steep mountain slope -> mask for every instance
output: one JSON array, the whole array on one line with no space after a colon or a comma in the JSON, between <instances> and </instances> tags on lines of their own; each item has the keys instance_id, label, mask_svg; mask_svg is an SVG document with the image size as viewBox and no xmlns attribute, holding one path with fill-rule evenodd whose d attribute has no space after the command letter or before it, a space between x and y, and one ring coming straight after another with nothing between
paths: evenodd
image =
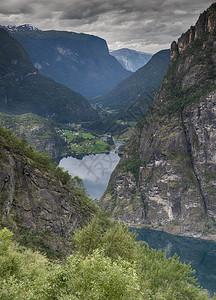
<instances>
[{"instance_id":1,"label":"steep mountain slope","mask_svg":"<svg viewBox=\"0 0 216 300\"><path fill-rule=\"evenodd\" d=\"M76 181L71 179L68 174L55 167L48 158L32 150L32 148L25 145L25 142L12 135L10 132L0 127L0 226L5 226L11 228L16 234L17 238L22 237L25 245L30 244L44 250L52 251L54 252L49 254L55 254L67 252L70 247L69 239L75 230L85 224L93 216L95 209L91 202L80 187L76 185Z\"/></svg>"},{"instance_id":2,"label":"steep mountain slope","mask_svg":"<svg viewBox=\"0 0 216 300\"><path fill-rule=\"evenodd\" d=\"M50 118L59 122L70 122L89 121L98 119L98 116L94 109L89 105L88 101L79 94L72 91L68 88L55 82L52 80L41 75L37 69L32 64L25 51L19 43L7 33L4 29L0 28L0 102L0 111L7 113L19 114L24 113L32 113L37 114L43 117Z\"/></svg>"},{"instance_id":3,"label":"steep mountain slope","mask_svg":"<svg viewBox=\"0 0 216 300\"><path fill-rule=\"evenodd\" d=\"M114 218L119 218L124 221L136 225L147 225L165 230L172 233L197 237L206 235L210 238L216 238L216 158L216 84L216 4L214 3L208 10L201 14L195 26L193 26L179 38L178 43L173 42L171 46L171 62L161 87L155 99L153 108L136 128L136 133L133 138L130 146L113 173L107 190L101 200L103 207L111 211Z\"/></svg>"},{"instance_id":4,"label":"steep mountain slope","mask_svg":"<svg viewBox=\"0 0 216 300\"><path fill-rule=\"evenodd\" d=\"M6 114L0 112L0 126L4 128L9 129L17 136L27 141L28 145L34 146L37 151L46 153L52 157L59 157L63 155L68 152L68 148L65 141L57 131L55 128L57 124L39 116L30 113L18 115Z\"/></svg>"},{"instance_id":5,"label":"steep mountain slope","mask_svg":"<svg viewBox=\"0 0 216 300\"><path fill-rule=\"evenodd\" d=\"M110 54L116 58L125 69L134 72L136 71L143 66L151 59L152 55L152 54L147 53L130 49L126 48L121 48L123 49L113 50L115 51L110 51Z\"/></svg>"},{"instance_id":6,"label":"steep mountain slope","mask_svg":"<svg viewBox=\"0 0 216 300\"><path fill-rule=\"evenodd\" d=\"M141 102L140 108L147 111L152 103L156 91L159 87L163 79L163 77L168 67L170 54L169 50L162 50L154 55L148 63L133 74L128 78L123 81L113 90L109 93L103 96L91 99L91 103L95 104L99 104L103 106L117 111L118 112L130 106L135 102Z\"/></svg>"},{"instance_id":7,"label":"steep mountain slope","mask_svg":"<svg viewBox=\"0 0 216 300\"><path fill-rule=\"evenodd\" d=\"M37 67L42 74L51 78L88 98L104 94L111 90L121 81L127 77L132 73L125 70L115 58L109 54L108 48L105 40L95 36L63 31L42 31L27 25L15 27L7 27L7 29L13 37L19 41L25 49L34 65Z\"/></svg>"}]
</instances>

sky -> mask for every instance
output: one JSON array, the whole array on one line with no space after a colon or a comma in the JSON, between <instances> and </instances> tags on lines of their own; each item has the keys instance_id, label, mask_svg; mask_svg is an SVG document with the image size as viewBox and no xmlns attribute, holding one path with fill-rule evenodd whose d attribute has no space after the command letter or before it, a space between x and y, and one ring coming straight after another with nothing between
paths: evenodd
<instances>
[{"instance_id":1,"label":"sky","mask_svg":"<svg viewBox=\"0 0 216 300\"><path fill-rule=\"evenodd\" d=\"M162 49L169 48L172 41L177 39L192 25L194 25L200 14L211 5L214 1L202 0L102 0L93 0L89 1L77 0L0 0L0 25L14 25L31 24L42 30L62 30L92 34L105 39L110 50L114 50L122 48L128 48L145 52L154 53Z\"/></svg>"}]
</instances>

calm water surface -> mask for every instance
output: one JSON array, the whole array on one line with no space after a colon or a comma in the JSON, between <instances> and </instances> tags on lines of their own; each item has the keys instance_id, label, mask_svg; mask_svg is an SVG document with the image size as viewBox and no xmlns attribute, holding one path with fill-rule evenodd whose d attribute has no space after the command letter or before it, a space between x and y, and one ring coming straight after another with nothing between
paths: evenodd
<instances>
[{"instance_id":1,"label":"calm water surface","mask_svg":"<svg viewBox=\"0 0 216 300\"><path fill-rule=\"evenodd\" d=\"M209 291L211 295L216 292L216 243L212 241L203 240L196 238L191 238L172 235L161 231L157 231L148 229L137 229L138 239L147 242L151 248L158 249L166 250L168 256L173 256L176 252L180 257L181 261L187 263L191 263L192 268L196 270L196 276L201 286L202 286Z\"/></svg>"},{"instance_id":2,"label":"calm water surface","mask_svg":"<svg viewBox=\"0 0 216 300\"><path fill-rule=\"evenodd\" d=\"M149 246L156 249L166 250L169 257L177 253L180 257L181 261L188 263L191 262L192 268L196 270L196 277L198 278L200 285L209 290L212 295L216 290L216 243L214 242L191 238L176 236L163 232L146 229L137 229L138 239L148 242ZM113 149L110 154L101 154L85 156L81 160L73 157L66 157L60 160L59 165L69 172L73 176L79 176L83 181L89 195L93 198L100 199L107 186L111 174L120 159Z\"/></svg>"},{"instance_id":3,"label":"calm water surface","mask_svg":"<svg viewBox=\"0 0 216 300\"><path fill-rule=\"evenodd\" d=\"M89 195L94 199L100 199L106 188L111 174L118 162L119 162L120 158L115 152L115 149L108 154L100 154L84 156L81 160L73 157L66 157L60 160L59 166L68 171L70 175L80 177L83 181L85 187Z\"/></svg>"}]
</instances>

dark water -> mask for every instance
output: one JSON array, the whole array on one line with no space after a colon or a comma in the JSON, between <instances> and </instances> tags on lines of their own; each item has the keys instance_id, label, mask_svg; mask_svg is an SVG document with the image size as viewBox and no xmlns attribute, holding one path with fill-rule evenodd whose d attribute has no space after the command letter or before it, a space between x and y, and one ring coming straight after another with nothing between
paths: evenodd
<instances>
[{"instance_id":1,"label":"dark water","mask_svg":"<svg viewBox=\"0 0 216 300\"><path fill-rule=\"evenodd\" d=\"M176 252L180 257L181 261L188 263L191 263L192 268L196 270L196 276L198 279L200 284L212 294L216 291L216 243L199 239L176 236L164 232L145 229L137 229L138 236L138 240L142 240L148 242L149 246L156 249L162 249L163 251L167 250L168 256L173 256ZM83 179L84 186L86 187L87 191L91 197L99 199L101 197L107 186L111 173L117 164L120 158L113 150L110 154L101 154L85 156L81 160L73 157L66 157L60 160L59 165L69 172L73 176L78 176Z\"/></svg>"},{"instance_id":2,"label":"dark water","mask_svg":"<svg viewBox=\"0 0 216 300\"><path fill-rule=\"evenodd\" d=\"M119 162L120 158L113 149L109 154L100 154L84 156L82 159L71 157L66 157L60 160L59 166L68 171L70 175L80 177L83 181L85 187L89 195L94 199L100 199L106 188L111 174L118 162Z\"/></svg>"},{"instance_id":3,"label":"dark water","mask_svg":"<svg viewBox=\"0 0 216 300\"><path fill-rule=\"evenodd\" d=\"M191 263L192 268L196 270L196 276L201 286L208 290L211 295L216 291L216 242L208 241L195 238L191 238L172 235L161 231L157 231L148 229L137 229L136 231L138 235L137 239L147 242L151 248L158 249L167 250L168 256L173 256L176 252L180 257L181 261L187 263Z\"/></svg>"}]
</instances>

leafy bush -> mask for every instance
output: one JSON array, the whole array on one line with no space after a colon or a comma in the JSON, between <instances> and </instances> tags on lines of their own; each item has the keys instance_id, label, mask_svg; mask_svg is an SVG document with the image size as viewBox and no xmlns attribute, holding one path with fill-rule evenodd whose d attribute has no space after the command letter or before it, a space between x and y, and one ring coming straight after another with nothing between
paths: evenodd
<instances>
[{"instance_id":1,"label":"leafy bush","mask_svg":"<svg viewBox=\"0 0 216 300\"><path fill-rule=\"evenodd\" d=\"M21 300L32 299L43 300L54 299L65 300L69 299L78 300L88 299L113 300L119 299L126 300L140 299L151 300L175 300L179 299L202 300L209 299L207 295L196 283L190 266L179 262L177 255L167 260L166 253L150 249L146 243L137 243L132 234L128 232L126 227L118 223L113 223L104 218L100 218L91 222L91 233L88 226L75 234L81 238L78 245L77 252L70 256L63 262L51 262L43 255L39 253L19 246L12 241L12 233L7 229L0 230L0 299L5 300ZM91 238L96 242L93 247L89 248L89 244L84 240ZM95 230L93 225L97 225Z\"/></svg>"},{"instance_id":2,"label":"leafy bush","mask_svg":"<svg viewBox=\"0 0 216 300\"><path fill-rule=\"evenodd\" d=\"M152 300L173 300L178 299L187 300L202 300L209 299L206 293L198 286L193 276L194 272L190 266L180 262L177 255L167 259L166 254L149 248L146 243L137 243L133 234L128 232L127 227L116 222L112 222L105 217L100 215L84 228L75 234L76 253L72 254L63 262L51 262L42 254L19 246L12 241L12 233L7 229L0 230L0 299L5 300L36 300L45 300L52 299L61 300L106 299L114 300L118 299L127 300L139 299Z\"/></svg>"},{"instance_id":3,"label":"leafy bush","mask_svg":"<svg viewBox=\"0 0 216 300\"><path fill-rule=\"evenodd\" d=\"M208 299L207 294L203 292L198 285L194 276L195 271L192 270L190 266L180 262L177 255L168 259L167 260L166 253L149 248L146 242L137 243L135 240L135 235L128 231L127 227L117 222L108 222L102 223L101 218L95 218L92 222L82 229L76 232L73 239L75 245L78 252L85 256L87 256L92 253L97 249L103 252L105 256L110 258L115 262L120 256L123 260L132 264L135 271L139 278L139 281L142 293L140 295L142 299L163 299L167 300L180 299Z\"/></svg>"},{"instance_id":4,"label":"leafy bush","mask_svg":"<svg viewBox=\"0 0 216 300\"><path fill-rule=\"evenodd\" d=\"M20 247L12 243L12 233L8 230L4 229L0 231L0 296L2 300L18 299L20 300L29 299L90 299L140 299L140 289L138 277L133 267L130 263L118 258L115 262L105 256L102 250L96 250L91 254L85 257L79 254L69 256L65 263L51 263L44 255Z\"/></svg>"}]
</instances>

